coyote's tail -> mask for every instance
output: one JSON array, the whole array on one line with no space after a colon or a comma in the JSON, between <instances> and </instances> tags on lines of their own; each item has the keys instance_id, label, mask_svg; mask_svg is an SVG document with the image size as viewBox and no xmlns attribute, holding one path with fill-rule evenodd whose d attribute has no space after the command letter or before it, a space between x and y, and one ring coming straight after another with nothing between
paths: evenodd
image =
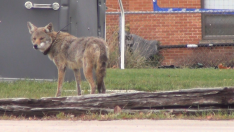
<instances>
[{"instance_id":1,"label":"coyote's tail","mask_svg":"<svg viewBox=\"0 0 234 132\"><path fill-rule=\"evenodd\" d=\"M96 66L96 79L98 80L96 80L98 92L101 93L105 93L106 89L105 90L104 78L106 74L106 72L107 62L109 57L109 53L107 45L105 41L103 39L103 43L101 44L99 44L100 51L100 55Z\"/></svg>"}]
</instances>

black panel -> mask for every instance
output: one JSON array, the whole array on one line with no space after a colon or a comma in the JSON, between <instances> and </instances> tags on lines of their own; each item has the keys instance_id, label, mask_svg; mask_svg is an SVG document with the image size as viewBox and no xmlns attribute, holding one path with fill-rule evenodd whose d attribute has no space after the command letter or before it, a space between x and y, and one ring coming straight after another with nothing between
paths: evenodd
<instances>
[{"instance_id":1,"label":"black panel","mask_svg":"<svg viewBox=\"0 0 234 132\"><path fill-rule=\"evenodd\" d=\"M69 0L61 0L60 14L59 21L59 26L60 24L59 28L63 30L62 31L68 32L68 27L69 27L68 23L69 25Z\"/></svg>"},{"instance_id":2,"label":"black panel","mask_svg":"<svg viewBox=\"0 0 234 132\"><path fill-rule=\"evenodd\" d=\"M98 36L101 37L105 38L105 19L106 5L106 0L98 0L98 11L97 9L98 15Z\"/></svg>"},{"instance_id":3,"label":"black panel","mask_svg":"<svg viewBox=\"0 0 234 132\"><path fill-rule=\"evenodd\" d=\"M67 31L74 35L78 37L85 36L99 36L104 37L105 25L105 0L31 0L32 3L43 4L51 4L55 2L59 3L61 5L60 9L56 11L52 9L26 9L24 5L28 0L0 0L0 68L0 77L19 78L25 78L48 79L57 79L57 69L53 62L49 60L47 56L44 56L41 52L34 50L30 40L30 35L27 26L27 22L29 21L39 27L46 26L49 22L53 23L55 31L57 31L61 29L67 25L67 27L62 30ZM66 74L65 80L72 80L74 79L72 70L68 70ZM68 25L71 21L71 25Z\"/></svg>"},{"instance_id":4,"label":"black panel","mask_svg":"<svg viewBox=\"0 0 234 132\"><path fill-rule=\"evenodd\" d=\"M97 36L97 0L78 0L80 1L74 0L70 0L70 22L72 22L71 27L71 33L76 36L80 37L87 36Z\"/></svg>"},{"instance_id":5,"label":"black panel","mask_svg":"<svg viewBox=\"0 0 234 132\"><path fill-rule=\"evenodd\" d=\"M53 63L45 56L41 53L33 49L30 39L30 35L27 26L27 21L31 21L34 24L38 26L44 26L51 22L54 24L55 30L58 30L59 11L55 11L51 9L31 9L29 10L24 7L26 0L1 0L0 3L0 53L0 76L4 77L19 78L41 78L48 79L57 78L57 70ZM60 2L57 0L32 0L31 2L40 4L41 3L46 4L50 4L54 2Z\"/></svg>"}]
</instances>

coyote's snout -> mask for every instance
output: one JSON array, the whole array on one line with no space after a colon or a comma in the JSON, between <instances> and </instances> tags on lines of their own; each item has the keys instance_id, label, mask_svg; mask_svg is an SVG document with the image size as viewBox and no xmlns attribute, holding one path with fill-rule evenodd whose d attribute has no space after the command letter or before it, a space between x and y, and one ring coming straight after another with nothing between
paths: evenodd
<instances>
[{"instance_id":1,"label":"coyote's snout","mask_svg":"<svg viewBox=\"0 0 234 132\"><path fill-rule=\"evenodd\" d=\"M91 90L91 94L95 93L97 87L99 93L105 93L106 89L105 90L104 77L106 73L106 68L108 57L108 48L106 43L103 39L95 37L86 37L78 38L69 34L65 32L54 32L52 23L50 23L44 27L37 27L30 22L27 23L29 31L31 35L31 39L34 49L38 50L49 57L54 63L57 67L58 71L58 81L57 92L56 97L61 95L62 84L64 79L65 71L67 67L73 70L76 81L78 95L81 95L80 83L81 81L80 70L83 66L83 71L86 79L89 83ZM93 77L93 68L96 72L96 85L93 78Z\"/></svg>"}]
</instances>

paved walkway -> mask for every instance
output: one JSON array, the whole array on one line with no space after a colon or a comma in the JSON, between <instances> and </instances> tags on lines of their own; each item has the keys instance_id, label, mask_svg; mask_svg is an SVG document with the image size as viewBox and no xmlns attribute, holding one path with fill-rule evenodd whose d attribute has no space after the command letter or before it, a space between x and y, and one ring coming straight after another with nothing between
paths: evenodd
<instances>
[{"instance_id":1,"label":"paved walkway","mask_svg":"<svg viewBox=\"0 0 234 132\"><path fill-rule=\"evenodd\" d=\"M234 121L209 121L187 120L128 120L106 121L8 121L0 120L0 128L1 132L234 132Z\"/></svg>"}]
</instances>

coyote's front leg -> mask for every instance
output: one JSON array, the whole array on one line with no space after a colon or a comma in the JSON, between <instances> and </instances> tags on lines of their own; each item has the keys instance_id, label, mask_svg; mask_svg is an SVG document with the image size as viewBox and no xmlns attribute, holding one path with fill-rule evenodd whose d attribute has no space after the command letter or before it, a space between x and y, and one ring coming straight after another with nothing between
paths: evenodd
<instances>
[{"instance_id":1,"label":"coyote's front leg","mask_svg":"<svg viewBox=\"0 0 234 132\"><path fill-rule=\"evenodd\" d=\"M57 90L56 97L57 97L61 96L61 92L64 79L65 73L65 69L67 68L63 67L62 68L58 68L58 77Z\"/></svg>"}]
</instances>

